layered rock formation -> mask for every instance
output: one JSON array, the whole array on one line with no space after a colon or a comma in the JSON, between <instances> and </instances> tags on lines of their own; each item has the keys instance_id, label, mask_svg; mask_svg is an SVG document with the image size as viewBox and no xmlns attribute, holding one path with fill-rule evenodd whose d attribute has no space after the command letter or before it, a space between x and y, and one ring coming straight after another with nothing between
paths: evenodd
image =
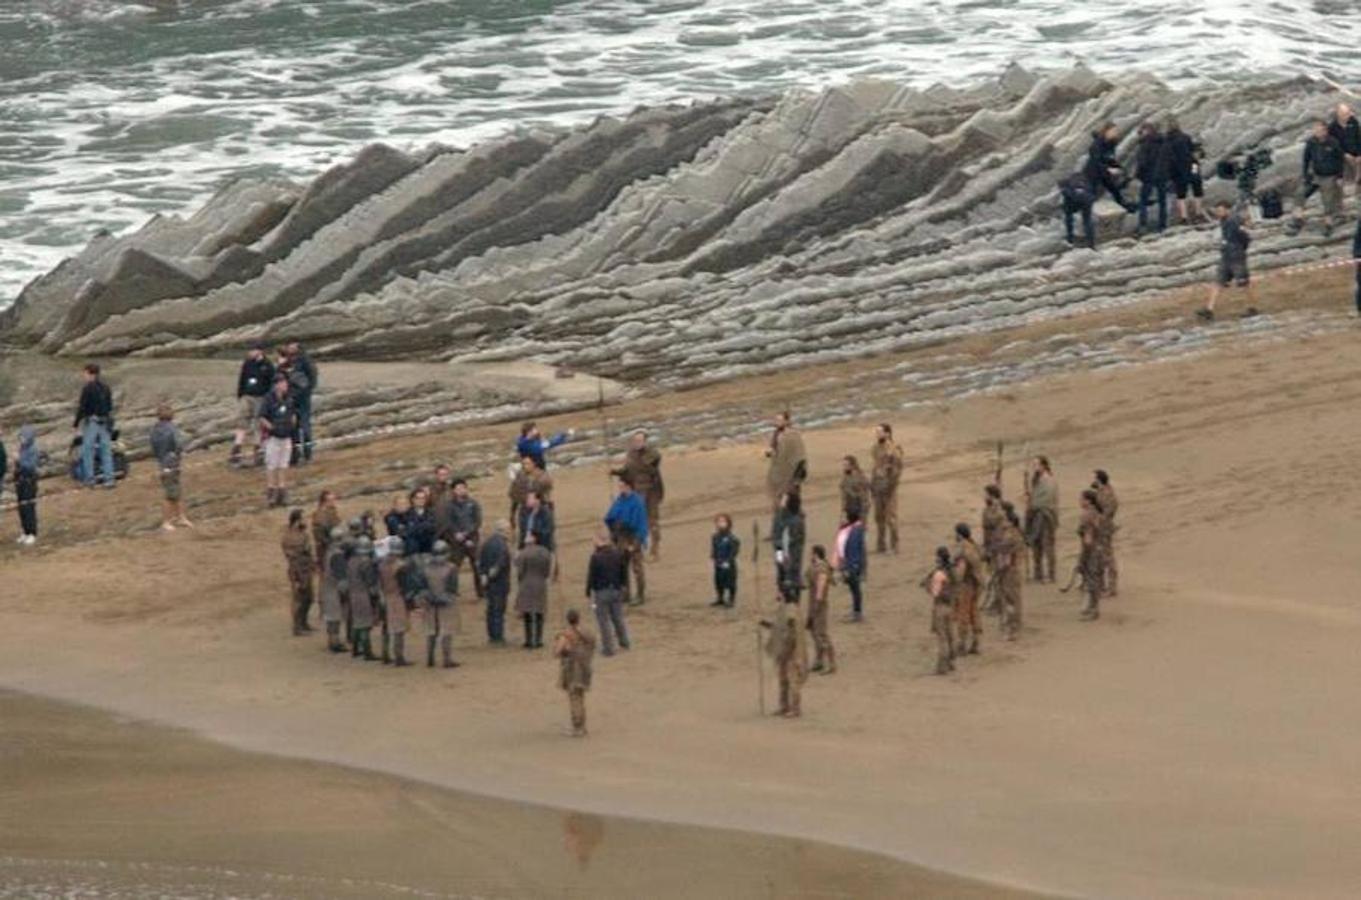
<instances>
[{"instance_id":1,"label":"layered rock formation","mask_svg":"<svg viewBox=\"0 0 1361 900\"><path fill-rule=\"evenodd\" d=\"M1309 122L1344 97L1331 83L1305 79L1174 92L1149 77L1106 79L1080 67L1041 78L1015 67L994 83L965 90L936 87L921 91L877 80L785 96L643 110L573 131L520 133L464 151L435 147L414 155L377 145L304 187L272 182L231 185L188 221L158 220L124 239L104 237L29 288L0 320L0 341L59 354L188 356L237 350L250 340L299 336L321 357L485 362L531 358L634 382L685 383L906 346L1089 306L1131 302L1146 294L1210 279L1216 236L1184 227L1134 241L1132 218L1103 207L1100 251L1069 250L1062 240L1054 182L1080 166L1093 126L1110 119L1127 132L1144 119L1170 114L1203 140L1210 160L1259 144L1279 151L1261 184L1294 190L1300 140ZM1337 253L1318 233L1290 238L1269 222L1259 229L1252 253L1258 270ZM1210 182L1211 198L1234 196L1232 183Z\"/></svg>"}]
</instances>

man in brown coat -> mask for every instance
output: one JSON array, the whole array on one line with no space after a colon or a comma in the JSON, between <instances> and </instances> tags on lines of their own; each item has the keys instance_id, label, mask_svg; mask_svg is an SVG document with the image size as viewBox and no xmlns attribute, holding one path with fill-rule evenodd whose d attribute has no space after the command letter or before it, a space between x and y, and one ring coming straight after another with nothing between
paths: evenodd
<instances>
[{"instance_id":1,"label":"man in brown coat","mask_svg":"<svg viewBox=\"0 0 1361 900\"><path fill-rule=\"evenodd\" d=\"M880 423L876 433L876 441L872 449L872 470L870 478L870 488L873 500L876 532L876 550L880 553L885 552L889 545L896 554L898 547L897 494L903 466L903 450L893 439L891 426L887 423Z\"/></svg>"},{"instance_id":2,"label":"man in brown coat","mask_svg":"<svg viewBox=\"0 0 1361 900\"><path fill-rule=\"evenodd\" d=\"M325 562L332 537L332 532L341 525L341 518L338 510L336 493L330 490L323 490L319 497L318 504L311 517L311 530L314 547L314 558L318 568Z\"/></svg>"},{"instance_id":3,"label":"man in brown coat","mask_svg":"<svg viewBox=\"0 0 1361 900\"><path fill-rule=\"evenodd\" d=\"M635 490L642 498L645 504L649 526L650 558L655 561L659 558L660 530L660 507L664 498L664 485L660 468L662 460L661 454L649 444L647 432L641 429L634 432L623 465L612 474L616 476L627 475L631 478Z\"/></svg>"},{"instance_id":4,"label":"man in brown coat","mask_svg":"<svg viewBox=\"0 0 1361 900\"><path fill-rule=\"evenodd\" d=\"M302 509L293 509L290 513L289 520L282 539L282 548L286 561L292 596L291 612L292 616L292 632L294 636L300 636L313 631L307 622L310 609L313 603L313 576L316 566L312 553L312 545Z\"/></svg>"},{"instance_id":5,"label":"man in brown coat","mask_svg":"<svg viewBox=\"0 0 1361 900\"><path fill-rule=\"evenodd\" d=\"M863 519L869 509L871 489L869 478L863 472L856 457L851 454L843 458L842 478L840 484L841 511L843 518L849 518L853 511L857 519Z\"/></svg>"},{"instance_id":6,"label":"man in brown coat","mask_svg":"<svg viewBox=\"0 0 1361 900\"><path fill-rule=\"evenodd\" d=\"M553 648L554 655L560 660L559 686L568 694L573 737L583 737L587 735L586 720L585 695L590 688L592 680L592 663L596 642L592 634L580 626L580 615L574 607L566 612L566 628L555 637Z\"/></svg>"},{"instance_id":7,"label":"man in brown coat","mask_svg":"<svg viewBox=\"0 0 1361 900\"><path fill-rule=\"evenodd\" d=\"M786 594L777 594L777 611L773 620L761 620L761 626L769 629L770 633L766 645L766 651L775 660L780 690L780 704L776 715L792 718L801 717L801 687L807 676L808 669L804 636L804 618L800 613L800 605L797 599L790 600Z\"/></svg>"},{"instance_id":8,"label":"man in brown coat","mask_svg":"<svg viewBox=\"0 0 1361 900\"><path fill-rule=\"evenodd\" d=\"M965 523L960 523L955 526L956 542L954 562L956 637L957 643L956 656L979 653L979 637L981 633L981 624L979 616L979 597L983 583L983 559L978 547L972 539L970 527Z\"/></svg>"},{"instance_id":9,"label":"man in brown coat","mask_svg":"<svg viewBox=\"0 0 1361 900\"><path fill-rule=\"evenodd\" d=\"M770 461L767 478L767 488L773 512L778 512L782 499L786 493L798 493L808 474L806 452L801 434L793 428L789 411L782 411L774 420L775 427L765 454Z\"/></svg>"},{"instance_id":10,"label":"man in brown coat","mask_svg":"<svg viewBox=\"0 0 1361 900\"><path fill-rule=\"evenodd\" d=\"M1055 581L1056 557L1056 538L1059 521L1058 485L1046 456L1038 456L1033 460L1027 480L1026 497L1026 536L1033 555L1032 577L1036 581Z\"/></svg>"}]
</instances>

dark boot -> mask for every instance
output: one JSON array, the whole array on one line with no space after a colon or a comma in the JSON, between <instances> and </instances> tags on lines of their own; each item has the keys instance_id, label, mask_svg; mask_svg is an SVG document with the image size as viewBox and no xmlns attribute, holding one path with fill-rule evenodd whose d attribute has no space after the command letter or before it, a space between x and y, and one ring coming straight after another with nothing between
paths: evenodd
<instances>
[{"instance_id":1,"label":"dark boot","mask_svg":"<svg viewBox=\"0 0 1361 900\"><path fill-rule=\"evenodd\" d=\"M233 444L229 455L228 464L230 468L241 468L241 460L242 446L239 444Z\"/></svg>"},{"instance_id":2,"label":"dark boot","mask_svg":"<svg viewBox=\"0 0 1361 900\"><path fill-rule=\"evenodd\" d=\"M406 660L404 653L405 647L405 634L397 634L392 636L394 651L394 667L406 667L412 664Z\"/></svg>"},{"instance_id":3,"label":"dark boot","mask_svg":"<svg viewBox=\"0 0 1361 900\"><path fill-rule=\"evenodd\" d=\"M544 614L537 612L534 616L534 645L535 649L543 647L543 636Z\"/></svg>"},{"instance_id":4,"label":"dark boot","mask_svg":"<svg viewBox=\"0 0 1361 900\"><path fill-rule=\"evenodd\" d=\"M457 668L460 664L453 660L452 651L452 635L445 635L440 638L441 657L443 668L448 669Z\"/></svg>"},{"instance_id":5,"label":"dark boot","mask_svg":"<svg viewBox=\"0 0 1361 900\"><path fill-rule=\"evenodd\" d=\"M371 636L371 631L365 628L363 639L364 650L363 659L367 661L377 661L381 658L372 652Z\"/></svg>"},{"instance_id":6,"label":"dark boot","mask_svg":"<svg viewBox=\"0 0 1361 900\"><path fill-rule=\"evenodd\" d=\"M533 649L534 643L533 616L527 613L522 615L522 619L524 631L524 649Z\"/></svg>"},{"instance_id":7,"label":"dark boot","mask_svg":"<svg viewBox=\"0 0 1361 900\"><path fill-rule=\"evenodd\" d=\"M382 644L381 657L383 664L388 665L392 664L392 655L390 651L390 645L393 637L385 633L382 637Z\"/></svg>"},{"instance_id":8,"label":"dark boot","mask_svg":"<svg viewBox=\"0 0 1361 900\"><path fill-rule=\"evenodd\" d=\"M435 667L435 649L437 640L435 636L429 636L426 638L427 658L427 667Z\"/></svg>"}]
</instances>

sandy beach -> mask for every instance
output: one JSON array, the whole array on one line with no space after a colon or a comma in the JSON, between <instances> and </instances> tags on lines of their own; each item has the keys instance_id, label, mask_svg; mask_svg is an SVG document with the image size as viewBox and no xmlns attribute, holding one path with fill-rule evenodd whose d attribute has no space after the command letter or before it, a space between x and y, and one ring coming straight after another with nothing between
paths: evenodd
<instances>
[{"instance_id":1,"label":"sandy beach","mask_svg":"<svg viewBox=\"0 0 1361 900\"><path fill-rule=\"evenodd\" d=\"M809 543L831 541L839 457L868 452L874 421L891 420L910 458L902 491L903 555L871 558L865 625L833 625L842 671L807 684L801 722L758 717L753 572L748 561L734 613L709 609L707 543L712 515L728 511L749 543L753 520L767 526L759 439L689 440L666 446L663 561L650 570L650 603L633 615L634 651L598 662L588 741L562 738L566 709L549 656L483 646L480 609L465 596L458 671L394 670L326 655L321 640L288 636L280 513L262 510L257 475L201 465L185 477L195 531L154 534L157 491L146 465L122 488L50 503L48 538L36 552L2 551L0 686L189 730L235 748L295 758L266 765L279 781L249 787L286 813L305 801L311 811L291 829L386 845L427 815L387 801L418 783L611 816L626 816L800 838L872 852L1009 889L1099 897L1350 897L1361 882L1361 781L1357 638L1361 635L1352 547L1361 528L1361 491L1352 475L1361 444L1361 370L1351 329L1257 341L1229 336L1201 353L1144 365L1089 368L943 401L915 403L919 388L852 397L858 379L891 370L893 357L826 366L629 401L608 411L614 435L635 423L746 416L752 434L781 400L853 398L856 418L810 431ZM990 619L981 655L948 679L932 677L927 600L916 584L956 520L976 521L995 441L1006 441L1005 492L1018 495L1023 455L1043 451L1053 460L1063 494L1059 569L1071 570L1077 495L1097 466L1109 470L1121 497L1121 591L1094 624L1079 622L1076 596L1026 585L1026 629L1018 643L1002 644ZM479 426L392 439L324 454L294 493L309 505L323 484L340 490L344 513L386 508L387 493L434 462L509 439L507 426ZM81 804L40 780L7 776L5 805L39 817L4 843L13 855L73 859L112 851L68 825ZM556 469L563 573L549 621L580 599L590 533L608 501L604 465ZM866 862L865 881L847 884L837 868L825 893L769 886L768 896L977 896L964 882L879 891L882 862ZM649 869L648 895L718 896L695 879L712 852L698 842L681 870ZM336 865L385 884L433 876L416 852L377 864L345 854ZM631 858L591 864L593 896L638 896ZM363 800L316 791L319 763L336 763L384 775L344 772ZM158 772L190 737L138 738L143 765ZM473 484L491 515L504 511L504 477L496 473ZM129 836L119 858L148 859L158 839ZM31 722L42 711L8 699L5 718ZM537 896L544 881L500 885L503 896ZM541 838L560 857L560 821ZM227 792L234 763L207 780ZM586 424L589 414L547 421L548 427ZM760 895L735 875L730 896ZM552 880L562 859L527 874ZM1004 352L995 343L968 350L981 358ZM174 796L198 782L182 771ZM834 623L850 603L838 589Z\"/></svg>"}]
</instances>

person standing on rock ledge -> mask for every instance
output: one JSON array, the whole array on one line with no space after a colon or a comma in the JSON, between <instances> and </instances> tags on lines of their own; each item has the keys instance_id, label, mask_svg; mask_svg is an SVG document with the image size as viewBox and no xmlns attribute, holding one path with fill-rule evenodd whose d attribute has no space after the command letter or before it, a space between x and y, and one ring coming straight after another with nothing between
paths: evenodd
<instances>
[{"instance_id":1,"label":"person standing on rock ledge","mask_svg":"<svg viewBox=\"0 0 1361 900\"><path fill-rule=\"evenodd\" d=\"M261 402L270 391L276 369L266 356L262 343L252 343L239 373L237 394L239 417L228 462L229 467L238 468L246 464L243 460L243 448L248 444L253 448L248 465L258 465L263 451L258 422Z\"/></svg>"},{"instance_id":2,"label":"person standing on rock ledge","mask_svg":"<svg viewBox=\"0 0 1361 900\"><path fill-rule=\"evenodd\" d=\"M95 453L99 453L99 466L98 473L106 488L115 488L116 481L112 445L112 433L114 410L114 401L111 389L101 378L101 371L98 364L90 363L83 368L84 385L81 392L73 427L81 433L81 447L82 481L88 488L96 485Z\"/></svg>"},{"instance_id":3,"label":"person standing on rock ledge","mask_svg":"<svg viewBox=\"0 0 1361 900\"><path fill-rule=\"evenodd\" d=\"M1124 198L1122 192L1126 181L1124 171L1115 154L1119 141L1119 132L1114 123L1107 122L1093 133L1084 172L1093 202L1098 199L1103 188L1111 195L1112 199L1128 213L1137 213L1137 206Z\"/></svg>"},{"instance_id":4,"label":"person standing on rock ledge","mask_svg":"<svg viewBox=\"0 0 1361 900\"><path fill-rule=\"evenodd\" d=\"M801 434L793 428L791 413L786 410L779 413L774 419L774 429L765 455L770 460L767 478L767 489L773 513L778 513L784 496L788 493L798 493L808 474L806 452Z\"/></svg>"},{"instance_id":5,"label":"person standing on rock ledge","mask_svg":"<svg viewBox=\"0 0 1361 900\"><path fill-rule=\"evenodd\" d=\"M903 450L893 439L891 424L881 422L876 433L876 440L871 452L872 468L870 479L870 491L873 503L876 534L876 549L880 554L885 552L890 545L894 553L898 552L899 542L897 504L897 496L904 458Z\"/></svg>"},{"instance_id":6,"label":"person standing on rock ledge","mask_svg":"<svg viewBox=\"0 0 1361 900\"><path fill-rule=\"evenodd\" d=\"M273 388L261 404L260 419L261 427L267 436L265 444L265 456L267 487L267 505L281 507L287 504L287 471L293 449L293 442L297 429L297 412L290 393L288 378L282 374L276 374Z\"/></svg>"}]
</instances>

